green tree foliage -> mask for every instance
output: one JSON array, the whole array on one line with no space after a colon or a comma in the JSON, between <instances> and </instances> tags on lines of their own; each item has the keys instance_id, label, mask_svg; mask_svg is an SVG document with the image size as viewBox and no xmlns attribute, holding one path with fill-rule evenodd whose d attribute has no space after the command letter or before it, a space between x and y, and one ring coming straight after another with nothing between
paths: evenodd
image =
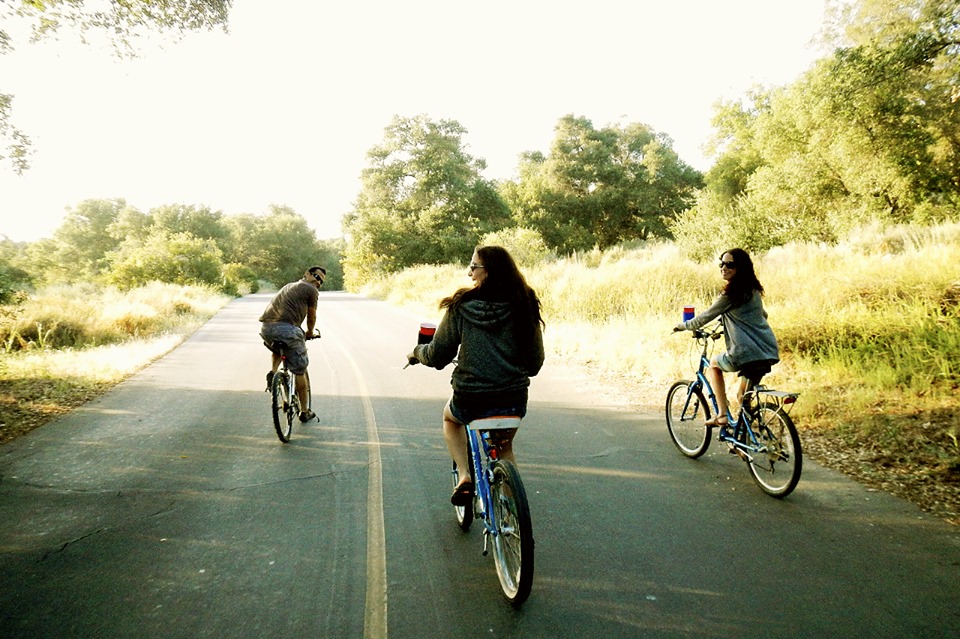
<instances>
[{"instance_id":1,"label":"green tree foliage","mask_svg":"<svg viewBox=\"0 0 960 639\"><path fill-rule=\"evenodd\" d=\"M21 269L38 285L56 282L103 282L133 287L154 280L171 283L203 283L220 287L230 295L257 291L261 280L278 287L301 276L308 266L321 265L328 269L327 290L342 289L343 275L339 262L343 248L340 242L319 242L304 218L288 207L274 206L263 216L246 214L229 217L208 208L185 205L160 206L145 214L119 200L86 200L70 210L61 226L48 238L26 245L11 258L10 265Z\"/></svg>"},{"instance_id":2,"label":"green tree foliage","mask_svg":"<svg viewBox=\"0 0 960 639\"><path fill-rule=\"evenodd\" d=\"M37 274L40 281L47 282L54 279L70 282L97 280L107 266L104 260L107 254L119 246L121 239L110 232L121 213L130 208L123 199L87 199L69 210L60 227L55 231L51 242L40 247L46 253L38 262L45 270Z\"/></svg>"},{"instance_id":3,"label":"green tree foliage","mask_svg":"<svg viewBox=\"0 0 960 639\"><path fill-rule=\"evenodd\" d=\"M302 277L304 271L311 266L319 265L330 269L330 265L321 262L332 258L331 251L317 240L315 233L309 228L305 219L289 207L272 205L266 216L240 215L225 218L228 234L224 241L226 260L230 262L244 264L260 277L277 287ZM335 285L335 281L330 281L329 289Z\"/></svg>"},{"instance_id":4,"label":"green tree foliage","mask_svg":"<svg viewBox=\"0 0 960 639\"><path fill-rule=\"evenodd\" d=\"M508 250L519 266L534 266L553 256L539 232L529 229L517 227L512 227L485 235L479 244L488 246L492 245L501 246Z\"/></svg>"},{"instance_id":5,"label":"green tree foliage","mask_svg":"<svg viewBox=\"0 0 960 639\"><path fill-rule=\"evenodd\" d=\"M78 30L81 41L86 42L89 35L95 33L108 39L118 54L132 56L136 54L135 39L149 32L160 32L178 37L188 31L226 27L233 0L130 0L102 2L79 0L4 0L0 5L0 55L12 51L16 44L12 29L14 25L30 32L30 39L37 40L51 36L67 28ZM15 172L21 174L28 169L31 152L30 138L12 123L13 96L0 92L0 161L8 161Z\"/></svg>"},{"instance_id":6,"label":"green tree foliage","mask_svg":"<svg viewBox=\"0 0 960 639\"><path fill-rule=\"evenodd\" d=\"M416 264L443 263L462 259L470 254L483 234L499 229L509 222L509 213L493 184L480 176L486 162L465 152L461 138L466 131L458 122L449 120L433 121L423 116L410 118L396 117L386 129L384 142L368 152L369 166L362 173L362 187L352 210L345 218L343 225L350 240L344 257L350 285L362 283L374 274L394 272Z\"/></svg>"},{"instance_id":7,"label":"green tree foliage","mask_svg":"<svg viewBox=\"0 0 960 639\"><path fill-rule=\"evenodd\" d=\"M198 238L186 232L172 233L162 229L156 229L144 239L132 238L124 241L115 251L111 251L105 258L110 267L105 279L110 283L124 290L135 288L153 281L183 285L208 285L221 288L224 281L222 253L213 240Z\"/></svg>"},{"instance_id":8,"label":"green tree foliage","mask_svg":"<svg viewBox=\"0 0 960 639\"><path fill-rule=\"evenodd\" d=\"M673 226L678 240L689 254L711 253L737 244L757 251L792 240L836 241L852 228L871 221L889 224L908 222L929 223L957 217L960 204L960 70L960 5L954 0L864 0L856 4L839 3L830 35L837 49L790 86L755 92L744 101L720 105L716 112L718 161L706 177L706 192L699 195L695 206Z\"/></svg>"},{"instance_id":9,"label":"green tree foliage","mask_svg":"<svg viewBox=\"0 0 960 639\"><path fill-rule=\"evenodd\" d=\"M23 245L14 242L3 236L0 240L0 304L6 304L14 301L18 294L31 286L31 277L26 271L16 265L18 258L23 252Z\"/></svg>"},{"instance_id":10,"label":"green tree foliage","mask_svg":"<svg viewBox=\"0 0 960 639\"><path fill-rule=\"evenodd\" d=\"M629 240L669 235L667 223L691 203L694 191L702 185L702 176L678 158L668 137L638 123L596 129L589 119L567 115L558 122L549 156L530 152L522 157L517 184L504 184L500 191L511 207L518 225L540 231L548 246L566 252L597 247L604 248Z\"/></svg>"},{"instance_id":11,"label":"green tree foliage","mask_svg":"<svg viewBox=\"0 0 960 639\"><path fill-rule=\"evenodd\" d=\"M179 232L188 233L197 238L214 240L219 245L228 237L228 231L223 223L224 215L218 211L212 211L209 207L177 204L158 207L150 211L150 216L153 228L160 229L170 232Z\"/></svg>"}]
</instances>

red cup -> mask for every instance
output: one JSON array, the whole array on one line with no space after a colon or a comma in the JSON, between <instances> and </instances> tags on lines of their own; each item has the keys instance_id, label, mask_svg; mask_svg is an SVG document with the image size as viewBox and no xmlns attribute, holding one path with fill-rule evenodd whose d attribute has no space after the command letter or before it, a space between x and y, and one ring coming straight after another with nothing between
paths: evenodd
<instances>
[{"instance_id":1,"label":"red cup","mask_svg":"<svg viewBox=\"0 0 960 639\"><path fill-rule=\"evenodd\" d=\"M695 307L691 306L685 306L683 309L683 321L687 321L692 320L695 316Z\"/></svg>"},{"instance_id":2,"label":"red cup","mask_svg":"<svg viewBox=\"0 0 960 639\"><path fill-rule=\"evenodd\" d=\"M431 342L436 331L437 326L432 323L421 323L420 326L418 336L418 344L426 344Z\"/></svg>"}]
</instances>

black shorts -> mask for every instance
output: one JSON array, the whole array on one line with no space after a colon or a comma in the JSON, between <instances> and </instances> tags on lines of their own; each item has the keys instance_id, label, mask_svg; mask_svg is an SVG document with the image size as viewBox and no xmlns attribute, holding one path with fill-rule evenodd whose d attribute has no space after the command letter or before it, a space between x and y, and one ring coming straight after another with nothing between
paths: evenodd
<instances>
[{"instance_id":1,"label":"black shorts","mask_svg":"<svg viewBox=\"0 0 960 639\"><path fill-rule=\"evenodd\" d=\"M524 417L527 411L528 393L527 389L513 391L474 393L459 393L455 391L449 403L451 414L461 423L466 424L486 417L509 416Z\"/></svg>"}]
</instances>

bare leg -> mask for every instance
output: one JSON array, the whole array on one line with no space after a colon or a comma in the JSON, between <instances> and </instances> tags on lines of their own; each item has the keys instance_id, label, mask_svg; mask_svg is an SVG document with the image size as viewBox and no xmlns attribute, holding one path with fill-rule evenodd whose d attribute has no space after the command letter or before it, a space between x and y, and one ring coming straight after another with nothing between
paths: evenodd
<instances>
[{"instance_id":1,"label":"bare leg","mask_svg":"<svg viewBox=\"0 0 960 639\"><path fill-rule=\"evenodd\" d=\"M706 371L707 378L715 392L719 413L718 418L725 421L728 410L728 402L726 394L723 372L717 364L715 357Z\"/></svg>"},{"instance_id":2,"label":"bare leg","mask_svg":"<svg viewBox=\"0 0 960 639\"><path fill-rule=\"evenodd\" d=\"M456 420L451 413L448 405L444 408L443 415L443 428L444 438L448 448L451 457L461 471L459 486L471 480L471 473L462 471L470 468L470 464L467 454L467 440L464 426L458 422Z\"/></svg>"},{"instance_id":3,"label":"bare leg","mask_svg":"<svg viewBox=\"0 0 960 639\"><path fill-rule=\"evenodd\" d=\"M295 375L295 385L297 396L300 402L301 411L306 411L308 406L308 398L307 394L308 392L306 380L306 375Z\"/></svg>"},{"instance_id":4,"label":"bare leg","mask_svg":"<svg viewBox=\"0 0 960 639\"><path fill-rule=\"evenodd\" d=\"M271 364L271 370L275 374L279 367L281 361L281 357L276 353L270 352L272 353Z\"/></svg>"}]
</instances>

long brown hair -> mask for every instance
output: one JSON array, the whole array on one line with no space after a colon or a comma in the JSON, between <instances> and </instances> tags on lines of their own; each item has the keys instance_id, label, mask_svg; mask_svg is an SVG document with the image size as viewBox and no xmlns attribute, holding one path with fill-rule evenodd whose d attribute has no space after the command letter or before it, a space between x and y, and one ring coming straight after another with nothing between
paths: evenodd
<instances>
[{"instance_id":1,"label":"long brown hair","mask_svg":"<svg viewBox=\"0 0 960 639\"><path fill-rule=\"evenodd\" d=\"M483 246L476 249L476 253L483 263L487 275L479 285L460 289L440 302L439 308L453 308L471 299L508 302L519 320L518 325L524 338L531 337L538 323L545 328L545 322L542 316L542 305L536 293L527 283L512 257L505 248L498 246Z\"/></svg>"},{"instance_id":2,"label":"long brown hair","mask_svg":"<svg viewBox=\"0 0 960 639\"><path fill-rule=\"evenodd\" d=\"M740 248L734 248L721 253L720 260L726 253L732 256L736 271L733 277L725 283L723 293L737 306L742 305L751 299L754 290L763 296L764 290L756 275L754 265L748 253Z\"/></svg>"}]
</instances>

